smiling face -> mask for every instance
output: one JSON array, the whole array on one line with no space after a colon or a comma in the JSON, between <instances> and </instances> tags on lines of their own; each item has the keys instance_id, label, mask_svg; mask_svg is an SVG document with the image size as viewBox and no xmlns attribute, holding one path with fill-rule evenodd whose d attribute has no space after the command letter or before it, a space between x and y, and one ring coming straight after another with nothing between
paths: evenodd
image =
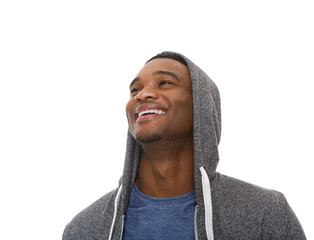
<instances>
[{"instance_id":1,"label":"smiling face","mask_svg":"<svg viewBox=\"0 0 314 240\"><path fill-rule=\"evenodd\" d=\"M126 106L126 110L130 132L138 143L147 143L162 140L160 139L172 140L176 140L184 138L188 138L192 140L193 124L193 112L192 89L189 71L185 65L177 61L167 58L156 58L147 63L140 71L136 77L132 82L130 86L130 98Z\"/></svg>"}]
</instances>

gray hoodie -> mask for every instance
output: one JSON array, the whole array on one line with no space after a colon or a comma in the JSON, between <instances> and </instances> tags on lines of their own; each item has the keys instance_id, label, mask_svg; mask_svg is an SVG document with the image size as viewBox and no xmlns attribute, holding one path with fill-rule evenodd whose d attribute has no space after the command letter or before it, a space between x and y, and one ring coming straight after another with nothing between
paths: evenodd
<instances>
[{"instance_id":1,"label":"gray hoodie","mask_svg":"<svg viewBox=\"0 0 314 240\"><path fill-rule=\"evenodd\" d=\"M182 57L186 62L188 66L192 83L193 105L194 174L196 199L197 205L195 213L195 239L222 239L227 240L234 239L238 240L243 239L253 240L258 239L272 239L297 240L306 239L300 223L285 199L284 195L279 192L262 188L221 174L215 171L219 161L218 148L221 132L221 121L220 98L217 87L207 74L186 57L177 53L173 53ZM81 212L65 227L62 240L111 239L122 239L124 218L128 204L128 198L136 176L140 154L140 146L128 131L124 170L118 188L108 193Z\"/></svg>"}]
</instances>

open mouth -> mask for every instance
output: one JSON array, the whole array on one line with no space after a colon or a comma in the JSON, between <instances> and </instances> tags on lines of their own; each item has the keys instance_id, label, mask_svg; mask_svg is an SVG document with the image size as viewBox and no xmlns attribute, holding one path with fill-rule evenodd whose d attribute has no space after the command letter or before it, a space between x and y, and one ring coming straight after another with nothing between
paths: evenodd
<instances>
[{"instance_id":1,"label":"open mouth","mask_svg":"<svg viewBox=\"0 0 314 240\"><path fill-rule=\"evenodd\" d=\"M144 116L158 114L156 115L161 115L165 114L165 111L161 110L153 109L149 109L151 110L146 110L139 112L137 118L140 118Z\"/></svg>"}]
</instances>

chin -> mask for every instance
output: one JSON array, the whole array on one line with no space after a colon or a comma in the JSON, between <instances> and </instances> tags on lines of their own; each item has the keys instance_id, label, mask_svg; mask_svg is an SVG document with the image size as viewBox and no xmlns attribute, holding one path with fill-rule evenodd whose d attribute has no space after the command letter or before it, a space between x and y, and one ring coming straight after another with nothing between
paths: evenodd
<instances>
[{"instance_id":1,"label":"chin","mask_svg":"<svg viewBox=\"0 0 314 240\"><path fill-rule=\"evenodd\" d=\"M139 143L150 143L159 141L161 138L161 136L157 134L149 134L151 135L143 136L135 136L135 140Z\"/></svg>"}]
</instances>

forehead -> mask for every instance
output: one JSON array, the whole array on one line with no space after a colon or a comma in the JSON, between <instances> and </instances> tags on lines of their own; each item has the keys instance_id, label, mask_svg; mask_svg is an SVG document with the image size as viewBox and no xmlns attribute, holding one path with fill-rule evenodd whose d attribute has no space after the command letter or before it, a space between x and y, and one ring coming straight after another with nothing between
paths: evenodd
<instances>
[{"instance_id":1,"label":"forehead","mask_svg":"<svg viewBox=\"0 0 314 240\"><path fill-rule=\"evenodd\" d=\"M153 75L158 71L164 71L173 73L178 76L180 80L190 81L190 74L187 66L175 60L168 58L156 58L144 65L137 75L137 78L145 77L145 75Z\"/></svg>"}]
</instances>

